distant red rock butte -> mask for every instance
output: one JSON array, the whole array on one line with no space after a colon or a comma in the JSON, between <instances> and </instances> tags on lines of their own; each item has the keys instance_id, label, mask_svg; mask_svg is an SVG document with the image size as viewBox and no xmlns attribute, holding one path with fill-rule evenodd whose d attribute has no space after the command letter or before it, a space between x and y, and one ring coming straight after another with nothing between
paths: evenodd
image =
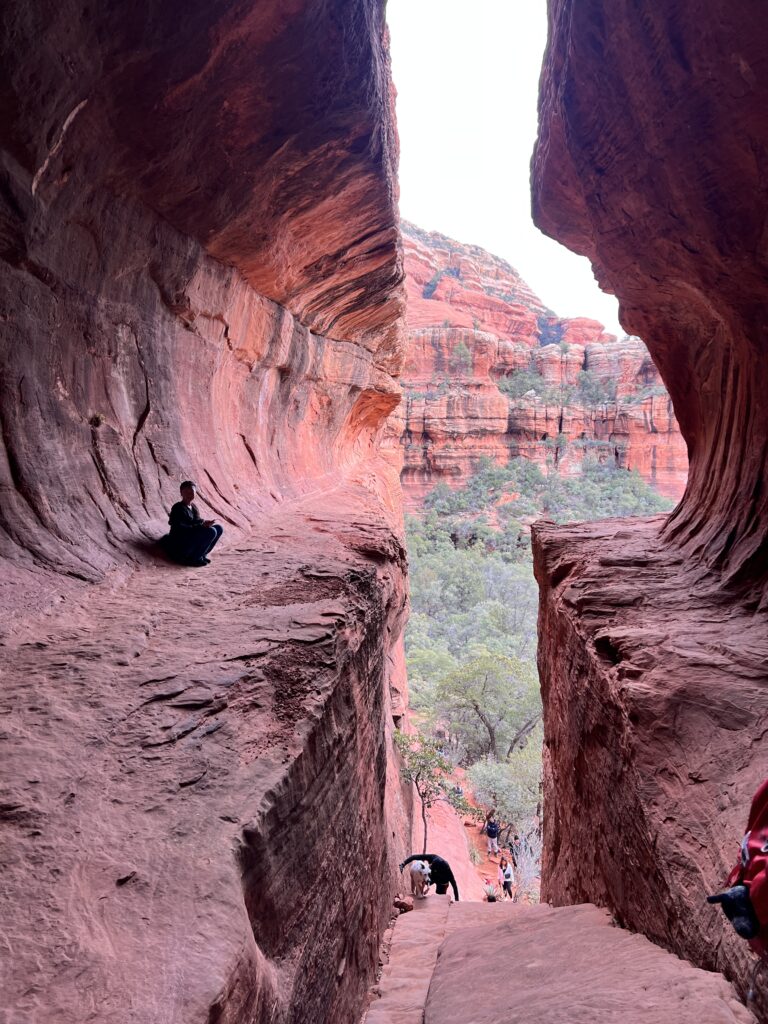
<instances>
[{"instance_id":1,"label":"distant red rock butte","mask_svg":"<svg viewBox=\"0 0 768 1024\"><path fill-rule=\"evenodd\" d=\"M439 482L461 487L484 455L502 464L519 455L544 465L552 455L552 440L563 434L569 443L558 457L559 471L578 475L585 453L596 451L625 468L638 470L660 493L679 500L687 480L687 452L669 398L644 343L636 338L618 339L596 321L586 318L562 319L555 316L508 263L482 249L403 223L407 305L407 348L403 373L404 401L392 418L403 448L402 482L407 506L418 510L428 492ZM498 385L519 370L532 370L544 379L545 396L529 393L511 399ZM586 403L573 393L583 369L602 386L615 384L615 401Z\"/></svg>"}]
</instances>

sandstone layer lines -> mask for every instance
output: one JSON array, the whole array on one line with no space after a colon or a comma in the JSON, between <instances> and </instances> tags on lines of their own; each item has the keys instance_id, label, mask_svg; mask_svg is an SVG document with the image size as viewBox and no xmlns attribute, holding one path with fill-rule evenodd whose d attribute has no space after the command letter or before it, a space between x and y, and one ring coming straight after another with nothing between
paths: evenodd
<instances>
[{"instance_id":1,"label":"sandstone layer lines","mask_svg":"<svg viewBox=\"0 0 768 1024\"><path fill-rule=\"evenodd\" d=\"M98 585L29 628L5 637L3 681L3 915L6 944L5 1010L17 1024L80 1024L89 1013L105 1023L204 1020L337 1021L354 1012L375 964L376 943L388 915L387 901L360 897L372 878L383 879L386 895L406 846L384 824L408 819L396 771L388 767L391 726L388 642L402 628L404 561L400 544L368 493L349 486L261 522L260 534L221 545L211 566L203 570L148 563L128 578ZM341 507L357 510L340 522Z\"/></svg>"},{"instance_id":2,"label":"sandstone layer lines","mask_svg":"<svg viewBox=\"0 0 768 1024\"><path fill-rule=\"evenodd\" d=\"M705 968L724 971L745 994L752 961L745 944L704 897L722 887L736 856L752 794L765 776L768 725L768 630L764 616L733 602L710 579L661 539L664 517L554 527L545 523L533 525L535 569L541 592L538 657L545 713L545 816L543 898L559 905L592 901L609 908L619 921Z\"/></svg>"}]
</instances>

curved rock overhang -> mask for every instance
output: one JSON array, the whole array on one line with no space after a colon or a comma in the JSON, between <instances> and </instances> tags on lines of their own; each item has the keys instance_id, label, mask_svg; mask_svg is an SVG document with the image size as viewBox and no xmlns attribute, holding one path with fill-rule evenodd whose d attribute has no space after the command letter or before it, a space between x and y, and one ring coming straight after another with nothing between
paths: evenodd
<instances>
[{"instance_id":1,"label":"curved rock overhang","mask_svg":"<svg viewBox=\"0 0 768 1024\"><path fill-rule=\"evenodd\" d=\"M621 323L646 342L672 399L690 459L688 486L678 508L667 518L533 527L535 568L541 591L538 658L545 712L543 897L557 905L593 901L610 908L617 920L706 968L723 970L746 995L752 967L746 945L704 899L723 885L737 854L752 794L765 776L765 736L768 725L768 524L767 277L768 29L762 5L753 0L729 6L702 0L638 5L630 0L549 0L549 40L540 84L539 135L532 163L533 216L542 230L590 259L600 284L619 298ZM757 1016L768 1020L765 996L758 991Z\"/></svg>"},{"instance_id":2,"label":"curved rock overhang","mask_svg":"<svg viewBox=\"0 0 768 1024\"><path fill-rule=\"evenodd\" d=\"M206 3L25 3L14 0L4 7L0 88L0 305L2 441L0 464L0 554L91 580L134 555L136 539L160 536L180 479L197 478L216 513L244 530L267 505L336 477L374 448L381 423L398 401L403 276L397 210L397 140L382 2Z\"/></svg>"},{"instance_id":3,"label":"curved rock overhang","mask_svg":"<svg viewBox=\"0 0 768 1024\"><path fill-rule=\"evenodd\" d=\"M663 529L662 538L682 549L687 559L715 572L760 603L768 576L768 425L766 335L768 328L768 272L766 164L768 149L768 69L764 59L768 33L761 3L724 5L698 0L648 6L623 0L550 0L550 32L540 90L540 132L533 160L533 212L540 229L590 259L601 287L619 297L623 327L645 340L668 388L689 451L691 475L684 498Z\"/></svg>"},{"instance_id":4,"label":"curved rock overhang","mask_svg":"<svg viewBox=\"0 0 768 1024\"><path fill-rule=\"evenodd\" d=\"M408 603L396 468L379 456L379 435L399 397L401 268L396 179L397 150L383 0L150 0L146 3L9 0L0 17L0 552L2 915L10 930L4 1009L18 1022L104 1020L303 1024L358 1019L408 842L410 812L393 754L393 718L404 713L399 640ZM154 548L182 479L199 483L201 511L224 524L224 538L208 568L172 567Z\"/></svg>"}]
</instances>

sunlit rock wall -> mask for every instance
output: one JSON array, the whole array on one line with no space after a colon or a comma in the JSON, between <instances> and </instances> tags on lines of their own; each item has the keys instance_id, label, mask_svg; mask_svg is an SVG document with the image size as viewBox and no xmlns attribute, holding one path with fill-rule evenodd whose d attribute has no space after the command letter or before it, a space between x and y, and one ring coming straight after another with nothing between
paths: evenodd
<instances>
[{"instance_id":1,"label":"sunlit rock wall","mask_svg":"<svg viewBox=\"0 0 768 1024\"><path fill-rule=\"evenodd\" d=\"M407 305L406 357L403 370L404 400L390 421L400 433L403 456L402 480L407 507L418 511L427 493L439 482L462 487L484 456L502 464L520 455L545 466L557 457L559 473L579 474L584 458L597 456L638 472L660 492L673 499L681 497L687 476L686 448L664 387L643 343L638 338L615 339L597 322L585 318L561 319L548 310L509 264L483 250L407 224L404 228ZM505 380L517 371L533 371L545 381L546 395L529 393L512 398L503 392ZM585 402L575 388L583 370L612 397Z\"/></svg>"}]
</instances>

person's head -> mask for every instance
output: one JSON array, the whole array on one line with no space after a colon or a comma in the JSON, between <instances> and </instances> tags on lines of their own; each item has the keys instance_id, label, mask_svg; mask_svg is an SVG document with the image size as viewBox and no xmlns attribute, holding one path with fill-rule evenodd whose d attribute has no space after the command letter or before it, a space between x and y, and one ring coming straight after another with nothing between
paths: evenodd
<instances>
[{"instance_id":1,"label":"person's head","mask_svg":"<svg viewBox=\"0 0 768 1024\"><path fill-rule=\"evenodd\" d=\"M180 492L182 499L186 504L190 504L194 499L196 495L196 484L192 481L188 480L181 483L180 488Z\"/></svg>"},{"instance_id":2,"label":"person's head","mask_svg":"<svg viewBox=\"0 0 768 1024\"><path fill-rule=\"evenodd\" d=\"M505 868L508 864L508 860L505 856L501 856L500 861L500 867L501 869Z\"/></svg>"}]
</instances>

